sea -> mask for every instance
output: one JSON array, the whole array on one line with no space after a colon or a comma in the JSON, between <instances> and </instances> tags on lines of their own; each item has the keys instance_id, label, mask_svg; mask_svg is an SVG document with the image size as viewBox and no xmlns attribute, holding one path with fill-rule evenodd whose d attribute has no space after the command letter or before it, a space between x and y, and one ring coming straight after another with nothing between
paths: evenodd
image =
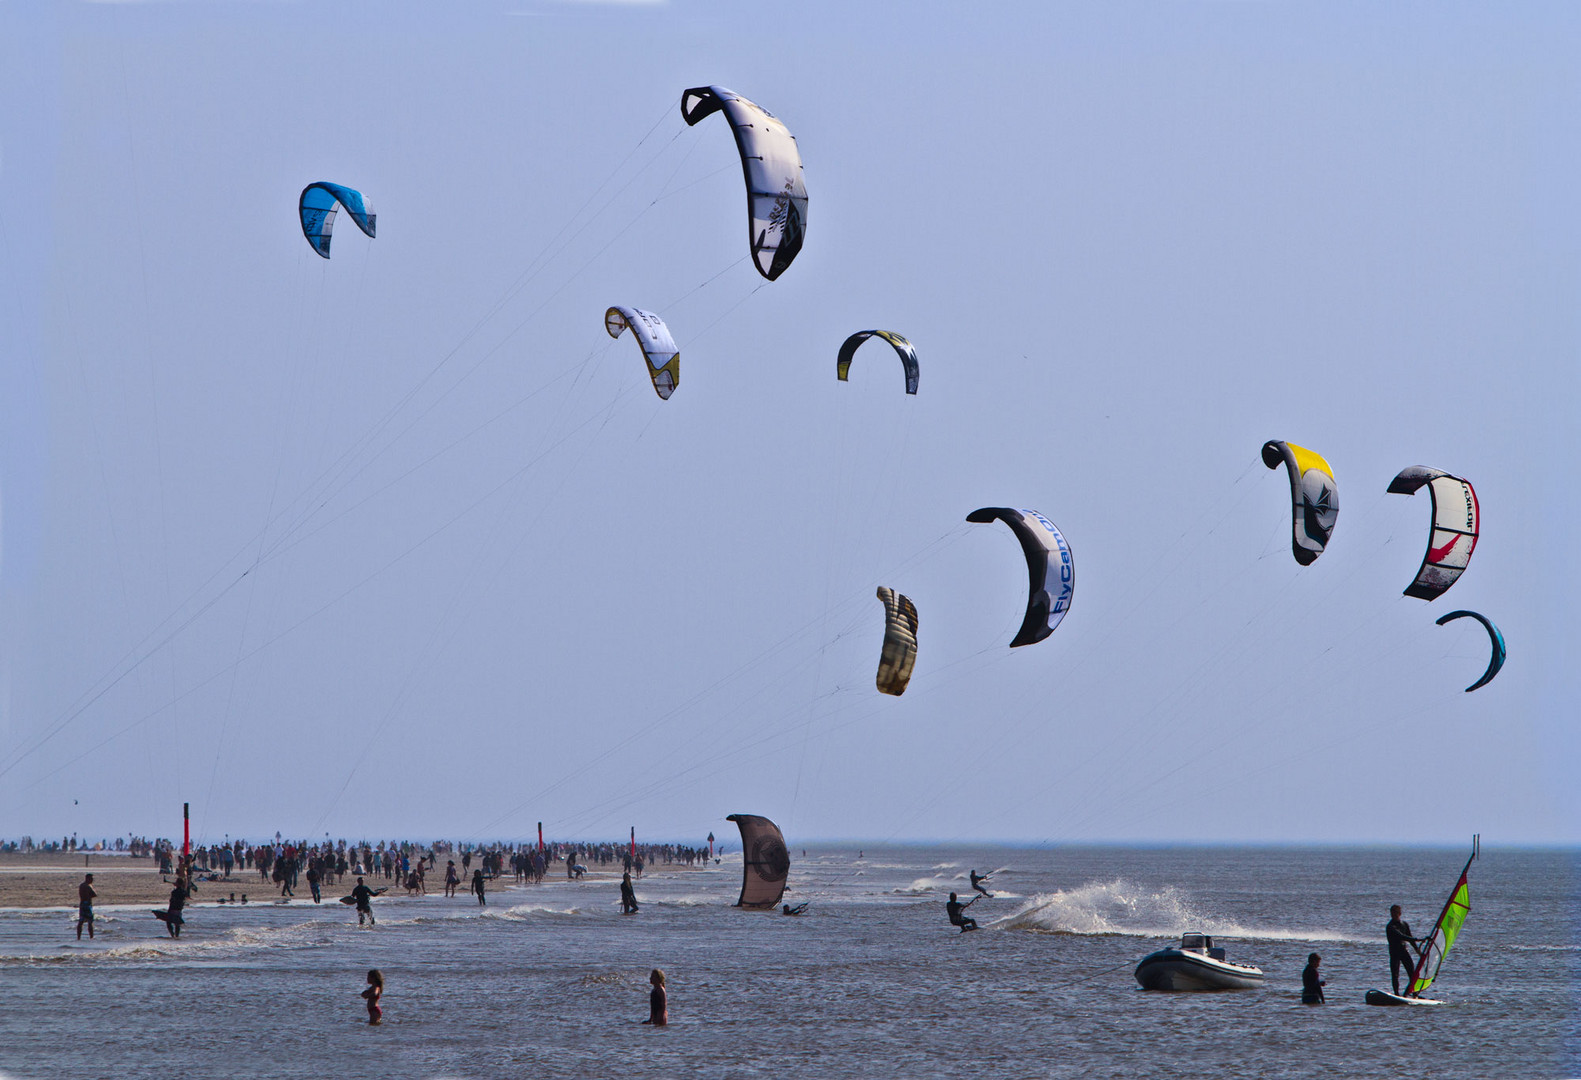
<instances>
[{"instance_id":1,"label":"sea","mask_svg":"<svg viewBox=\"0 0 1581 1080\"><path fill-rule=\"evenodd\" d=\"M380 897L375 928L359 930L353 909L332 901L275 903L256 874L236 878L248 906L213 903L234 886L203 885L179 942L143 907L102 906L99 938L77 943L72 909L0 911L0 1075L13 1078L385 1076L439 1078L1138 1077L1574 1077L1581 1074L1581 854L1573 850L1503 850L1488 842L1470 872L1471 914L1433 989L1443 1007L1379 1008L1363 1004L1366 989L1390 985L1383 928L1396 901L1418 934L1430 929L1470 853L1454 849L1177 847L825 846L793 847L789 901L809 904L803 917L734 909L743 869L737 852L704 869L652 867L636 885L641 911L622 917L616 881L496 882L481 907L472 896ZM1142 992L1132 974L1139 958L1190 931L1210 932L1232 960L1259 965L1268 976L1262 989L1217 993ZM993 895L970 908L982 929L964 934L947 923L943 904L951 890L968 896L971 869L990 872ZM1310 951L1321 954L1328 1005L1299 1004L1300 973ZM670 1026L645 1027L650 969L668 974ZM369 1027L360 994L370 967L385 975L384 1024Z\"/></svg>"}]
</instances>

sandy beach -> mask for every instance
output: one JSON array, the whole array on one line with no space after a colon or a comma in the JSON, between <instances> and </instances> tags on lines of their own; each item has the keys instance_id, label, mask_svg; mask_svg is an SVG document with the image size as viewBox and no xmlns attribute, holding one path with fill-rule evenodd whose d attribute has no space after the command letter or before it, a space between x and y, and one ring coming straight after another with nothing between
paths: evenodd
<instances>
[{"instance_id":1,"label":"sandy beach","mask_svg":"<svg viewBox=\"0 0 1581 1080\"><path fill-rule=\"evenodd\" d=\"M117 854L87 852L65 853L0 853L0 908L76 908L77 888L85 873L93 873L98 906L135 903L162 906L169 898L172 883L157 872L157 860ZM244 892L252 902L269 902L278 896L278 885L262 879L256 870L234 871L229 881L198 881L192 904L201 904ZM622 870L619 863L603 867L590 866L585 878L618 882ZM439 877L430 872L428 882L429 894L443 893L443 866L446 858L455 857L459 868L459 856L442 856L439 861ZM325 893L336 896L348 893L355 880L350 874L341 884L327 887ZM544 881L562 879L566 868L563 862L553 864ZM305 878L301 878L295 891L298 898L311 896ZM393 883L380 876L369 883L389 887L391 892L403 892ZM511 882L510 874L499 881Z\"/></svg>"}]
</instances>

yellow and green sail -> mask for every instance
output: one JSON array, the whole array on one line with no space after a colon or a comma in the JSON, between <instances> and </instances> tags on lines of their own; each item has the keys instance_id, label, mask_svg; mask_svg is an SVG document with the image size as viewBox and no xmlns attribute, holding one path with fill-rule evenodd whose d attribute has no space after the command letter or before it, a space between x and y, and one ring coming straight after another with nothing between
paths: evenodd
<instances>
[{"instance_id":1,"label":"yellow and green sail","mask_svg":"<svg viewBox=\"0 0 1581 1080\"><path fill-rule=\"evenodd\" d=\"M1425 943L1408 992L1408 996L1418 996L1432 984L1444 959L1453 945L1469 914L1470 908L1468 875L1471 862L1476 857L1474 853L1462 873L1432 932Z\"/></svg>"}]
</instances>

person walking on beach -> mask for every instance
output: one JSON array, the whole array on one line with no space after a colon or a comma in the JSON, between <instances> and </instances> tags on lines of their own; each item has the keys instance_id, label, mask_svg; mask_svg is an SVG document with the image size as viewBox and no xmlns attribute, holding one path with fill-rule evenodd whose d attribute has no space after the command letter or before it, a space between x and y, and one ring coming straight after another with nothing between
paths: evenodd
<instances>
[{"instance_id":1,"label":"person walking on beach","mask_svg":"<svg viewBox=\"0 0 1581 1080\"><path fill-rule=\"evenodd\" d=\"M365 885L363 877L358 877L356 885L351 893L358 917L359 926L363 926L365 918L367 925L372 926L376 924L371 907L371 898L377 893Z\"/></svg>"},{"instance_id":2,"label":"person walking on beach","mask_svg":"<svg viewBox=\"0 0 1581 1080\"><path fill-rule=\"evenodd\" d=\"M979 928L975 920L965 915L964 911L981 897L975 897L964 904L960 903L955 892L951 892L949 900L946 905L948 919L951 925L959 926L962 933Z\"/></svg>"},{"instance_id":3,"label":"person walking on beach","mask_svg":"<svg viewBox=\"0 0 1581 1080\"><path fill-rule=\"evenodd\" d=\"M623 877L620 887L622 914L632 914L637 913L639 905L635 895L631 875L628 871Z\"/></svg>"},{"instance_id":4,"label":"person walking on beach","mask_svg":"<svg viewBox=\"0 0 1581 1080\"><path fill-rule=\"evenodd\" d=\"M1308 962L1302 973L1302 982L1303 986L1301 1000L1303 1004L1312 1005L1326 1004L1323 987L1327 982L1319 977L1320 955L1314 952L1309 955Z\"/></svg>"},{"instance_id":5,"label":"person walking on beach","mask_svg":"<svg viewBox=\"0 0 1581 1080\"><path fill-rule=\"evenodd\" d=\"M384 981L381 970L372 969L367 972L367 988L359 995L365 999L369 1025L376 1026L382 1024L382 1009L380 1004L384 990Z\"/></svg>"},{"instance_id":6,"label":"person walking on beach","mask_svg":"<svg viewBox=\"0 0 1581 1080\"><path fill-rule=\"evenodd\" d=\"M90 940L94 938L94 916L92 904L97 894L93 886L93 875L90 873L85 875L84 881L78 886L79 898L79 915L76 927L76 937L80 941L85 923L88 929Z\"/></svg>"},{"instance_id":7,"label":"person walking on beach","mask_svg":"<svg viewBox=\"0 0 1581 1080\"><path fill-rule=\"evenodd\" d=\"M471 891L476 894L480 906L486 905L485 890L485 882L483 873L480 869L474 871L471 886Z\"/></svg>"},{"instance_id":8,"label":"person walking on beach","mask_svg":"<svg viewBox=\"0 0 1581 1080\"><path fill-rule=\"evenodd\" d=\"M650 993L650 1017L642 1023L655 1026L668 1026L666 976L662 970L656 968L651 971L650 982L652 989Z\"/></svg>"},{"instance_id":9,"label":"person walking on beach","mask_svg":"<svg viewBox=\"0 0 1581 1080\"><path fill-rule=\"evenodd\" d=\"M992 898L993 894L987 890L983 883L987 881L991 874L979 875L974 869L969 872L970 882L973 889L988 898Z\"/></svg>"},{"instance_id":10,"label":"person walking on beach","mask_svg":"<svg viewBox=\"0 0 1581 1080\"><path fill-rule=\"evenodd\" d=\"M1418 957L1414 947L1420 940L1411 935L1410 925L1402 920L1402 907L1397 904L1390 907L1391 920L1385 927L1390 959L1391 981L1395 995L1400 996L1399 977L1401 966L1405 968L1408 991L1413 980Z\"/></svg>"},{"instance_id":11,"label":"person walking on beach","mask_svg":"<svg viewBox=\"0 0 1581 1080\"><path fill-rule=\"evenodd\" d=\"M444 895L448 898L454 898L460 879L456 869L454 860L448 860L444 880L445 888Z\"/></svg>"}]
</instances>

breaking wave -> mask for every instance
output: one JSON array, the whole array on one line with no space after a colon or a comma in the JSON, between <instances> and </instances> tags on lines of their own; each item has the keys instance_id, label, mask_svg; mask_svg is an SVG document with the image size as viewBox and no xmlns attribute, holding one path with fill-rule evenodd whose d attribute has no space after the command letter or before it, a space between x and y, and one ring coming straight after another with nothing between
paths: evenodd
<instances>
[{"instance_id":1,"label":"breaking wave","mask_svg":"<svg viewBox=\"0 0 1581 1080\"><path fill-rule=\"evenodd\" d=\"M1227 938L1308 941L1370 941L1331 930L1249 927L1201 909L1180 889L1171 885L1152 892L1121 879L1033 895L1014 913L984 925L996 928L1082 935L1118 935L1142 937L1176 937L1187 932L1198 931Z\"/></svg>"}]
</instances>

